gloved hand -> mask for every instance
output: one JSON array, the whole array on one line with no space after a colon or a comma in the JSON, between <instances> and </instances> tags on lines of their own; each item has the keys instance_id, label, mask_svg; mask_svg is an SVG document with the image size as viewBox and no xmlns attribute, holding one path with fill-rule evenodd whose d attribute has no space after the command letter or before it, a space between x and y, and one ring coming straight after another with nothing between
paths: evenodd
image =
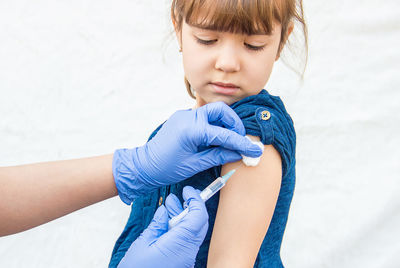
<instances>
[{"instance_id":1,"label":"gloved hand","mask_svg":"<svg viewBox=\"0 0 400 268\"><path fill-rule=\"evenodd\" d=\"M189 186L183 188L183 197L189 208L189 212L175 227L168 231L168 220L172 217L180 213L183 209L176 195L170 194L165 201L166 207L163 205L158 208L148 228L144 230L138 239L134 241L119 264L119 268L131 267L150 268L158 267L173 268L193 267L198 250L204 239L208 228L208 214L204 203L199 194L201 192Z\"/></svg>"},{"instance_id":2,"label":"gloved hand","mask_svg":"<svg viewBox=\"0 0 400 268\"><path fill-rule=\"evenodd\" d=\"M222 102L214 102L193 110L183 110L175 112L164 124L155 136L143 146L131 149L120 149L115 151L113 159L113 175L119 195L123 202L130 204L138 195L147 193L160 187L160 186L173 184L188 178L201 171L230 162L238 161L242 158L240 154L252 157L259 157L262 153L260 148L245 138L245 129L242 122L238 116L229 106ZM200 149L211 146L219 146L209 148L202 151Z\"/></svg>"}]
</instances>

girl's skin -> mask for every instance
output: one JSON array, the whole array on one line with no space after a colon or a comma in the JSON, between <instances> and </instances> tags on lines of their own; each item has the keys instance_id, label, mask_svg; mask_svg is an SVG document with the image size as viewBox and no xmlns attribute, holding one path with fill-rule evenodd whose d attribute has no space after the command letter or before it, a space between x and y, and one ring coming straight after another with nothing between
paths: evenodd
<instances>
[{"instance_id":1,"label":"girl's skin","mask_svg":"<svg viewBox=\"0 0 400 268\"><path fill-rule=\"evenodd\" d=\"M263 89L269 78L275 61L279 59L280 51L278 51L281 34L281 25L277 22L271 35L248 35L210 30L193 26L183 22L181 32L175 27L178 41L182 51L185 74L196 96L196 108L211 102L220 101L231 104L247 96L257 94ZM208 256L208 267L252 267L273 215L280 189L282 177L282 165L280 155L272 145L264 145L264 152L258 167L247 167L242 165L230 179L226 186L222 189ZM221 170L222 175L240 165L241 161L224 165ZM293 29L293 23L288 29L288 37ZM250 137L256 141L260 137Z\"/></svg>"}]
</instances>

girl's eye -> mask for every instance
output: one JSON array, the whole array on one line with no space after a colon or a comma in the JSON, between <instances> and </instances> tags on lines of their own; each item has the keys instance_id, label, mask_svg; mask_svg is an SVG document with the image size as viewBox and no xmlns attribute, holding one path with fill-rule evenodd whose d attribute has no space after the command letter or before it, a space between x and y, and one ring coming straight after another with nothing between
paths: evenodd
<instances>
[{"instance_id":1,"label":"girl's eye","mask_svg":"<svg viewBox=\"0 0 400 268\"><path fill-rule=\"evenodd\" d=\"M210 45L216 42L217 40L215 39L211 40L207 40L201 39L196 37L196 41L201 44L206 45Z\"/></svg>"},{"instance_id":2,"label":"girl's eye","mask_svg":"<svg viewBox=\"0 0 400 268\"><path fill-rule=\"evenodd\" d=\"M196 41L201 44L206 45L210 45L215 43L216 41L217 43L217 39L207 40L196 37ZM249 49L255 51L260 51L264 49L265 47L265 45L261 46L255 46L245 43L245 46Z\"/></svg>"},{"instance_id":3,"label":"girl's eye","mask_svg":"<svg viewBox=\"0 0 400 268\"><path fill-rule=\"evenodd\" d=\"M245 45L248 49L256 51L260 51L264 49L265 47L265 45L261 46L255 46L245 43Z\"/></svg>"}]
</instances>

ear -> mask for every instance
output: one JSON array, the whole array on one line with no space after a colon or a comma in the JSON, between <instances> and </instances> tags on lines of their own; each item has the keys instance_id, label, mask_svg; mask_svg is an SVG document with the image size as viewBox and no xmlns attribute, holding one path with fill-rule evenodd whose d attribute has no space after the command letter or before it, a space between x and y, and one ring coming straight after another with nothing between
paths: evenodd
<instances>
[{"instance_id":1,"label":"ear","mask_svg":"<svg viewBox=\"0 0 400 268\"><path fill-rule=\"evenodd\" d=\"M279 49L276 56L275 61L277 61L280 57L280 55L288 39L294 28L294 23L291 21L288 26L287 33L286 31L285 37L280 46L279 45Z\"/></svg>"}]
</instances>

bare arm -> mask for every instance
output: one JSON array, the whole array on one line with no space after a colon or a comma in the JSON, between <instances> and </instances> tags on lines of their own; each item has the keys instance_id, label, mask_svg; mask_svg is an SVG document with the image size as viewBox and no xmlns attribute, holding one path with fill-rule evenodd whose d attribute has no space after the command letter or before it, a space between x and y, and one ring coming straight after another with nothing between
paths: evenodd
<instances>
[{"instance_id":1,"label":"bare arm","mask_svg":"<svg viewBox=\"0 0 400 268\"><path fill-rule=\"evenodd\" d=\"M102 156L72 160L59 161L0 168L0 236L8 235L26 230L50 221L82 208L117 195L118 193L114 181L112 171L112 154Z\"/></svg>"},{"instance_id":2,"label":"bare arm","mask_svg":"<svg viewBox=\"0 0 400 268\"><path fill-rule=\"evenodd\" d=\"M263 155L258 166L254 167L247 167L242 165L229 180L224 188L221 190L219 203L208 256L208 267L216 267L221 268L228 267L232 268L237 267L253 267L258 252L269 226L275 207L279 193L282 177L281 159L279 154L272 145L266 145ZM224 165L221 172L223 174L238 166L241 162L237 162ZM252 139L258 139L258 137L252 137Z\"/></svg>"}]
</instances>

